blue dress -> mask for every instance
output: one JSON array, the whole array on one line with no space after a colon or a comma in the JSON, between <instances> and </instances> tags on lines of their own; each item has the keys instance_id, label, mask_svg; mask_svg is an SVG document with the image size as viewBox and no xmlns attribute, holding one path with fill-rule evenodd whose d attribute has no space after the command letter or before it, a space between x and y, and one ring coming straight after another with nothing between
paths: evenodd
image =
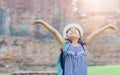
<instances>
[{"instance_id":1,"label":"blue dress","mask_svg":"<svg viewBox=\"0 0 120 75\"><path fill-rule=\"evenodd\" d=\"M71 43L68 49L64 55L65 57L64 73L64 75L88 75L87 69L87 65L86 52L80 44L79 43L79 47L78 45L77 47L72 45Z\"/></svg>"}]
</instances>

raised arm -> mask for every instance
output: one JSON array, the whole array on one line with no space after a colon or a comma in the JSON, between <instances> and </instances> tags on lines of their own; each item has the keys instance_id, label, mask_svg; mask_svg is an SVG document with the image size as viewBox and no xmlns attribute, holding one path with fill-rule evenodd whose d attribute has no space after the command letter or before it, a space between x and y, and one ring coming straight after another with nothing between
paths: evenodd
<instances>
[{"instance_id":1,"label":"raised arm","mask_svg":"<svg viewBox=\"0 0 120 75\"><path fill-rule=\"evenodd\" d=\"M63 48L65 41L58 31L47 23L45 21L41 20L34 20L33 23L33 25L40 24L41 24L51 32L52 32L58 41L62 46Z\"/></svg>"},{"instance_id":2,"label":"raised arm","mask_svg":"<svg viewBox=\"0 0 120 75\"><path fill-rule=\"evenodd\" d=\"M108 25L106 26L105 26L99 29L92 33L85 39L85 43L88 44L92 42L95 38L106 30L109 29L115 30L116 28L116 27L112 25Z\"/></svg>"}]
</instances>

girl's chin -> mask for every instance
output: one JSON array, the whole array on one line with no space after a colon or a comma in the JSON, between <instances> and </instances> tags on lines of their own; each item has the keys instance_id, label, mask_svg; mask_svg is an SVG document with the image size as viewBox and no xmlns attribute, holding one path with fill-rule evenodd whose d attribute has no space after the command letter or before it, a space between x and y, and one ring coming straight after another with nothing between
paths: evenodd
<instances>
[{"instance_id":1,"label":"girl's chin","mask_svg":"<svg viewBox=\"0 0 120 75\"><path fill-rule=\"evenodd\" d=\"M68 37L74 37L75 38L79 36L75 35L71 35Z\"/></svg>"}]
</instances>

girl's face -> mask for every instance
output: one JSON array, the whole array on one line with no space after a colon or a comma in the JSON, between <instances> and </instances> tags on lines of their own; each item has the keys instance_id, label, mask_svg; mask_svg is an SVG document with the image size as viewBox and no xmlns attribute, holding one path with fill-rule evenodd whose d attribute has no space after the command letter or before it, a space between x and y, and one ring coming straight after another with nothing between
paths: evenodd
<instances>
[{"instance_id":1,"label":"girl's face","mask_svg":"<svg viewBox=\"0 0 120 75\"><path fill-rule=\"evenodd\" d=\"M72 39L73 38L80 39L80 33L78 29L74 27L70 28L67 32L67 39Z\"/></svg>"}]
</instances>

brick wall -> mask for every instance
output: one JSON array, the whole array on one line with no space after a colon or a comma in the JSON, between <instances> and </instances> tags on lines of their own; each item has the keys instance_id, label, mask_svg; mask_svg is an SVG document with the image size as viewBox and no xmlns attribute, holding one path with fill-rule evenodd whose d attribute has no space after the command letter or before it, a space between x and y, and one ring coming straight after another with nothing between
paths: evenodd
<instances>
[{"instance_id":1,"label":"brick wall","mask_svg":"<svg viewBox=\"0 0 120 75\"><path fill-rule=\"evenodd\" d=\"M52 70L52 71L56 70L55 63L56 65L57 58L60 51L60 46L53 36L53 34L51 33L43 27L41 26L31 26L30 24L32 19L43 19L55 28L62 34L63 29L65 25L72 22L76 22L82 25L84 29L85 33L83 37L84 38L97 29L108 24L109 23L116 25L119 29L114 32L111 30L106 31L95 39L91 44L87 46L88 61L88 65L96 65L115 64L119 64L120 62L120 54L119 56L120 48L120 38L119 40L120 32L118 31L120 28L119 24L120 14L120 13L116 12L112 10L108 12L94 12L90 11L85 13L88 15L82 16L78 14L80 13L73 13L72 10L71 0L21 0L23 1L15 0L3 0L5 1L1 1L0 8L4 11L8 9L10 9L11 13L11 21L9 25L13 28L11 29L13 29L9 35L13 34L11 35L13 36L1 36L0 40L1 44L0 49L0 71L11 72L21 70L26 70L24 71L31 70L29 71L42 70ZM20 36L15 37L15 34L19 34L21 30L20 29L21 27L27 25L29 30L25 29L29 34L26 36ZM12 32L14 29L14 33ZM20 5L23 4L23 6ZM67 7L66 5L67 2ZM41 29L36 29L39 28Z\"/></svg>"}]
</instances>

